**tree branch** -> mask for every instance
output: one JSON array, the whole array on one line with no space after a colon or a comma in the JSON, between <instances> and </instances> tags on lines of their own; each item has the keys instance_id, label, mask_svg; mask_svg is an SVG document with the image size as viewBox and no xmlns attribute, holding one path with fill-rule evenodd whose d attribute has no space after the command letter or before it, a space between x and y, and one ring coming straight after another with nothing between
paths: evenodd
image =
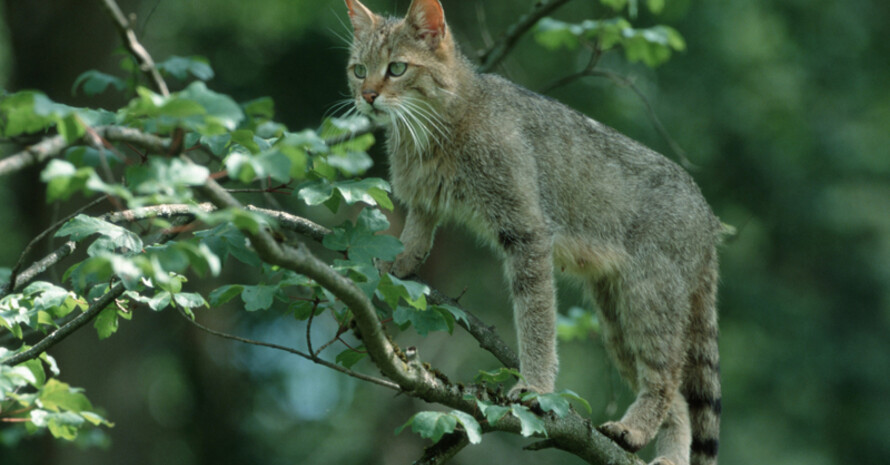
<instances>
[{"instance_id":1,"label":"tree branch","mask_svg":"<svg viewBox=\"0 0 890 465\"><path fill-rule=\"evenodd\" d=\"M391 389L399 391L400 387L393 382L370 376L359 373L329 362L296 349L271 343L263 342L241 337L212 329L201 324L188 315L181 308L177 308L181 316L193 325L202 331L215 336L247 344L275 349L297 355L318 364L361 380L370 382Z\"/></svg>"},{"instance_id":2,"label":"tree branch","mask_svg":"<svg viewBox=\"0 0 890 465\"><path fill-rule=\"evenodd\" d=\"M128 20L120 8L114 0L103 0L103 4L106 10L113 20L120 36L124 44L137 60L142 71L154 85L160 94L166 97L170 95L167 85L157 68L152 58L146 49L142 46L137 37Z\"/></svg>"},{"instance_id":3,"label":"tree branch","mask_svg":"<svg viewBox=\"0 0 890 465\"><path fill-rule=\"evenodd\" d=\"M42 141L20 152L0 160L0 177L20 170L32 165L40 163L50 158L57 156L70 146L78 144L69 144L62 135L44 138ZM171 142L167 139L143 132L137 129L118 126L99 126L91 129L99 136L109 141L135 144L147 149L154 153L166 153L170 150Z\"/></svg>"},{"instance_id":4,"label":"tree branch","mask_svg":"<svg viewBox=\"0 0 890 465\"><path fill-rule=\"evenodd\" d=\"M257 253L264 261L305 275L327 289L351 310L364 343L372 360L386 377L396 382L403 392L426 401L451 407L475 415L480 415L474 399L490 400L496 395L481 386L465 386L452 384L416 360L410 362L386 334L371 301L355 284L312 255L302 244L295 248L276 242L269 232L261 230L255 232L245 229L241 232L248 237ZM595 429L589 421L572 412L561 419L548 414L542 417L548 435L554 442L554 446L572 453L593 464L635 465L643 464L636 456L622 449ZM198 189L219 208L240 208L240 203L214 181L209 179ZM517 433L521 432L521 424L518 418L506 415L492 429ZM503 403L507 399L497 398L493 400Z\"/></svg>"},{"instance_id":5,"label":"tree branch","mask_svg":"<svg viewBox=\"0 0 890 465\"><path fill-rule=\"evenodd\" d=\"M527 32L542 18L572 0L540 0L534 6L532 11L523 16L514 24L509 27L504 34L500 36L493 46L489 48L480 54L479 59L480 63L479 70L484 73L491 72L506 56L516 45L520 38Z\"/></svg>"},{"instance_id":6,"label":"tree branch","mask_svg":"<svg viewBox=\"0 0 890 465\"><path fill-rule=\"evenodd\" d=\"M34 246L51 232L56 230L68 221L79 214L97 205L106 198L101 197L92 201L54 224L39 234L30 241L20 255L18 260L12 269L8 283L0 293L0 297L6 296L11 292L19 287L17 284L19 272L24 262L25 258ZM41 272L48 266L44 266L43 269L35 268L36 274ZM24 282L31 281L27 277ZM74 246L72 244L72 252Z\"/></svg>"},{"instance_id":7,"label":"tree branch","mask_svg":"<svg viewBox=\"0 0 890 465\"><path fill-rule=\"evenodd\" d=\"M22 363L35 358L39 356L53 346L90 321L122 294L125 290L123 284L117 282L108 292L103 295L96 301L85 311L64 325L52 332L26 351L9 356L0 360L0 363L12 366Z\"/></svg>"},{"instance_id":8,"label":"tree branch","mask_svg":"<svg viewBox=\"0 0 890 465\"><path fill-rule=\"evenodd\" d=\"M480 347L494 355L505 367L519 369L519 361L518 357L515 353L496 333L494 326L488 326L481 320L471 312L464 308L455 300L447 296L438 290L431 288L431 292L429 298L429 302L434 305L448 304L462 310L467 315L467 322L458 319L458 324L476 339Z\"/></svg>"},{"instance_id":9,"label":"tree branch","mask_svg":"<svg viewBox=\"0 0 890 465\"><path fill-rule=\"evenodd\" d=\"M425 449L422 457L411 465L439 465L445 463L453 457L470 443L465 433L456 432L443 436L439 442Z\"/></svg>"}]
</instances>

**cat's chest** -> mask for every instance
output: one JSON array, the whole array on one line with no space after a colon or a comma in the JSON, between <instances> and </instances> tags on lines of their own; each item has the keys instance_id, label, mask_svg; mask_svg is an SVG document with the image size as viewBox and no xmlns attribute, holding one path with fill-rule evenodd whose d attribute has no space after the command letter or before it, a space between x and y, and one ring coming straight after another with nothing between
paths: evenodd
<instances>
[{"instance_id":1,"label":"cat's chest","mask_svg":"<svg viewBox=\"0 0 890 465\"><path fill-rule=\"evenodd\" d=\"M391 180L395 196L409 207L420 208L435 214L443 219L449 218L464 222L470 222L475 215L471 204L473 196L469 191L468 178L458 160L437 154L426 154L422 157L411 154L407 155L395 153L390 155Z\"/></svg>"}]
</instances>

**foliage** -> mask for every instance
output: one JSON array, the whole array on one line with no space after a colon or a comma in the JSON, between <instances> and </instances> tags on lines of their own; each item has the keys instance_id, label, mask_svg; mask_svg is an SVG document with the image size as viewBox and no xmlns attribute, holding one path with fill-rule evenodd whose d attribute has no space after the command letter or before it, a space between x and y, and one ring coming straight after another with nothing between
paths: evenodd
<instances>
[{"instance_id":1,"label":"foliage","mask_svg":"<svg viewBox=\"0 0 890 465\"><path fill-rule=\"evenodd\" d=\"M111 89L133 94L131 100L115 112L71 107L53 102L41 92L27 91L5 95L0 102L0 134L11 138L56 130L70 146L60 158L52 159L41 172L49 202L67 201L79 196L107 195L116 198L124 208L135 209L167 204L184 205L197 220L190 235L158 241L148 237L173 227L170 219L149 215L133 220L117 220L78 214L57 229L54 236L89 245L86 258L69 266L60 285L37 281L4 296L0 302L0 326L23 342L30 330L44 335L66 323L72 314L83 312L118 280L127 291L98 313L93 324L101 340L110 336L142 306L158 312L172 306L190 314L200 307L218 306L240 296L246 311L267 311L281 304L300 320L327 313L345 325L350 311L314 282L292 272L263 264L240 231L274 227L270 219L241 210L204 211L197 205L193 188L202 185L214 172L228 175L233 184L251 185L269 180L287 185L300 182L302 187L291 190L309 205L323 203L336 213L342 205L368 204L355 224L346 223L324 240L327 247L346 253L336 266L343 274L370 282L368 294L378 293L404 316L403 324L413 323L423 331L452 329L456 313L437 306L428 309L423 295L430 289L412 282L377 276L372 259L392 260L401 247L396 238L375 234L389 226L385 217L372 207L392 208L387 182L376 178L349 179L371 167L366 151L375 141L370 133L329 145L320 134L334 138L360 129L368 123L362 118L327 120L321 129L291 132L273 120L273 103L267 98L239 104L229 96L212 91L202 82L215 74L204 59L173 57L157 65L162 72L178 79L197 78L182 90L166 97L109 74L88 70L73 85L91 96ZM59 371L50 357L44 353L40 356L54 368L48 378L39 359L31 359L15 366L0 364L0 416L18 420L32 433L44 428L57 438L74 439L80 430L91 425L111 425L95 412L83 393L58 380ZM207 160L203 165L164 152L117 143L92 144L90 136L106 125L117 125L164 137L181 138L187 152L205 153ZM216 276L231 257L251 266L263 266L263 281L253 284L226 284L206 296L188 290L188 275ZM22 342L18 349L2 349L1 362L26 352L30 347ZM341 355L337 360L348 367L359 360ZM397 303L402 296L413 310L403 312ZM435 317L416 317L414 310L423 311ZM124 60L125 72L133 64Z\"/></svg>"}]
</instances>

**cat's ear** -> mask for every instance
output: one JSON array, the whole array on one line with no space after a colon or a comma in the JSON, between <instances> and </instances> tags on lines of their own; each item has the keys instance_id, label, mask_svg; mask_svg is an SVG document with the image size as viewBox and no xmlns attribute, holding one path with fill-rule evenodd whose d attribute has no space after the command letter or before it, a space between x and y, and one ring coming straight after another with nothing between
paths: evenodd
<instances>
[{"instance_id":1,"label":"cat's ear","mask_svg":"<svg viewBox=\"0 0 890 465\"><path fill-rule=\"evenodd\" d=\"M345 0L347 6L349 10L349 15L356 35L371 29L375 26L379 18L365 6L357 0Z\"/></svg>"},{"instance_id":2,"label":"cat's ear","mask_svg":"<svg viewBox=\"0 0 890 465\"><path fill-rule=\"evenodd\" d=\"M437 48L445 36L446 32L445 18L443 8L438 0L413 0L409 8L406 18L406 22L416 30L418 38L423 40L433 49Z\"/></svg>"}]
</instances>

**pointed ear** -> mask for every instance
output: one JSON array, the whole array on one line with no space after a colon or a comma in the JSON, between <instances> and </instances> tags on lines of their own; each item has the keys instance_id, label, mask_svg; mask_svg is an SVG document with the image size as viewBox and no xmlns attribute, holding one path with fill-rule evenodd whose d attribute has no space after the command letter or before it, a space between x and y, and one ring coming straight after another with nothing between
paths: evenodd
<instances>
[{"instance_id":1,"label":"pointed ear","mask_svg":"<svg viewBox=\"0 0 890 465\"><path fill-rule=\"evenodd\" d=\"M444 12L439 0L413 0L409 8L405 21L416 29L419 38L427 42L431 49L436 49L446 35L446 28Z\"/></svg>"},{"instance_id":2,"label":"pointed ear","mask_svg":"<svg viewBox=\"0 0 890 465\"><path fill-rule=\"evenodd\" d=\"M349 10L349 15L356 35L361 32L369 30L375 26L379 18L365 6L357 0L345 0L347 6Z\"/></svg>"}]
</instances>

